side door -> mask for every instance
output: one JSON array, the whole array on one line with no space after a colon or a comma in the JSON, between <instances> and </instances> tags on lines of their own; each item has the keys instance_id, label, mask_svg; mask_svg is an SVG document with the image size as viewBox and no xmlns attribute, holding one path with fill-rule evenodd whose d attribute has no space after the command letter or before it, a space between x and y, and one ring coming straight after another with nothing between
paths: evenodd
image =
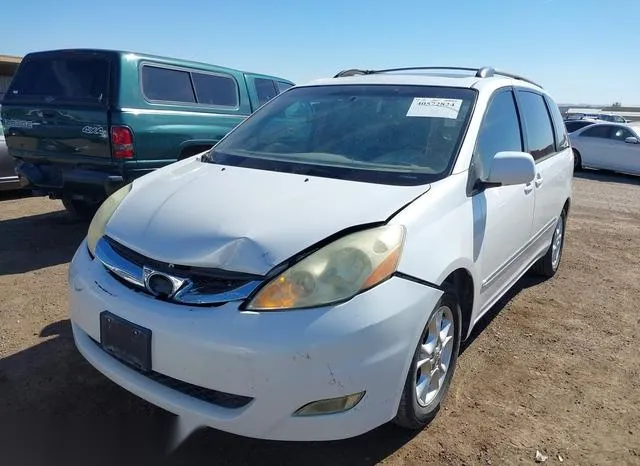
<instances>
[{"instance_id":1,"label":"side door","mask_svg":"<svg viewBox=\"0 0 640 466\"><path fill-rule=\"evenodd\" d=\"M611 168L610 163L607 159L607 155L611 148L611 141L609 138L613 126L608 124L594 124L581 132L576 138L575 145L581 155L583 165L587 167L596 168Z\"/></svg>"},{"instance_id":2,"label":"side door","mask_svg":"<svg viewBox=\"0 0 640 466\"><path fill-rule=\"evenodd\" d=\"M555 125L551 115L558 112L556 118L560 118L559 112L554 103L552 107L546 97L540 93L527 89L518 89L517 94L518 105L525 130L526 151L530 153L536 162L536 173L534 181L535 199L535 209L533 218L531 247L528 254L533 260L546 251L551 241L556 223L567 197L573 171L571 155L566 133L561 122Z\"/></svg>"},{"instance_id":3,"label":"side door","mask_svg":"<svg viewBox=\"0 0 640 466\"><path fill-rule=\"evenodd\" d=\"M613 169L631 173L640 173L640 144L636 143L629 143L624 141L631 137L638 139L638 136L628 128L621 126L619 127L614 127L609 135L612 142L612 146L611 151L608 156Z\"/></svg>"},{"instance_id":4,"label":"side door","mask_svg":"<svg viewBox=\"0 0 640 466\"><path fill-rule=\"evenodd\" d=\"M524 254L531 235L531 226L534 213L534 194L533 183L523 185L491 187L471 192L474 217L474 256L482 280L480 294L481 308L491 305L517 278L527 265L527 260ZM488 174L494 156L500 151L522 151L524 146L518 114L512 88L498 90L491 98L480 128L473 158L472 176L482 179Z\"/></svg>"}]
</instances>

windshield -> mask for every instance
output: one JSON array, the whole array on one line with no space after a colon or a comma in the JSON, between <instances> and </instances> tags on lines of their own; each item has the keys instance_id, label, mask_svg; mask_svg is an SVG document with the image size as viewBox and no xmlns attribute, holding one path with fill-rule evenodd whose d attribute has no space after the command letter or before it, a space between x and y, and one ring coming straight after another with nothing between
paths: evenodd
<instances>
[{"instance_id":1,"label":"windshield","mask_svg":"<svg viewBox=\"0 0 640 466\"><path fill-rule=\"evenodd\" d=\"M462 140L475 98L475 91L470 89L420 86L358 85L336 85L295 88L284 93L272 100L212 149L207 160L215 163L387 184L411 185L428 183L446 176L452 165Z\"/></svg>"}]
</instances>

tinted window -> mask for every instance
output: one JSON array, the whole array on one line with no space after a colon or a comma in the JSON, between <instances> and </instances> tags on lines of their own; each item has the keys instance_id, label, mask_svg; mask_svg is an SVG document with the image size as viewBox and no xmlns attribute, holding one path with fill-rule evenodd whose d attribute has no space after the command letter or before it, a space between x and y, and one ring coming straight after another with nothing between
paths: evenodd
<instances>
[{"instance_id":1,"label":"tinted window","mask_svg":"<svg viewBox=\"0 0 640 466\"><path fill-rule=\"evenodd\" d=\"M547 106L551 114L555 132L556 150L559 151L568 148L569 144L567 132L563 122L561 114L556 104L552 100L547 97L546 100Z\"/></svg>"},{"instance_id":2,"label":"tinted window","mask_svg":"<svg viewBox=\"0 0 640 466\"><path fill-rule=\"evenodd\" d=\"M512 92L501 92L493 97L486 111L479 133L475 151L476 160L483 178L487 175L493 158L499 151L522 151L522 141L518 117Z\"/></svg>"},{"instance_id":3,"label":"tinted window","mask_svg":"<svg viewBox=\"0 0 640 466\"><path fill-rule=\"evenodd\" d=\"M418 86L341 85L294 88L273 100L221 141L210 154L210 162L362 181L410 185L423 184L444 177L455 159L475 97L475 92L470 89Z\"/></svg>"},{"instance_id":4,"label":"tinted window","mask_svg":"<svg viewBox=\"0 0 640 466\"><path fill-rule=\"evenodd\" d=\"M533 92L519 91L519 103L521 113L524 119L528 148L529 153L537 160L555 152L554 134L548 111L542 96Z\"/></svg>"},{"instance_id":5,"label":"tinted window","mask_svg":"<svg viewBox=\"0 0 640 466\"><path fill-rule=\"evenodd\" d=\"M292 87L292 84L278 81L279 82L276 82L278 90L279 93L283 92L288 89Z\"/></svg>"},{"instance_id":6,"label":"tinted window","mask_svg":"<svg viewBox=\"0 0 640 466\"><path fill-rule=\"evenodd\" d=\"M68 58L61 56L49 59L37 59L24 61L12 82L9 91L6 95L6 100L14 100L25 98L54 100L106 102L108 87L109 65L106 60L98 58Z\"/></svg>"},{"instance_id":7,"label":"tinted window","mask_svg":"<svg viewBox=\"0 0 640 466\"><path fill-rule=\"evenodd\" d=\"M278 94L278 92L272 80L260 78L255 78L254 81L258 98L260 105L264 104L270 100Z\"/></svg>"},{"instance_id":8,"label":"tinted window","mask_svg":"<svg viewBox=\"0 0 640 466\"><path fill-rule=\"evenodd\" d=\"M583 137L606 138L608 138L611 131L611 126L607 125L595 125L595 126L588 128L581 133L582 138Z\"/></svg>"},{"instance_id":9,"label":"tinted window","mask_svg":"<svg viewBox=\"0 0 640 466\"><path fill-rule=\"evenodd\" d=\"M232 77L198 73L193 72L192 76L198 103L203 104L210 105L234 107L238 106L238 90L236 82Z\"/></svg>"},{"instance_id":10,"label":"tinted window","mask_svg":"<svg viewBox=\"0 0 640 466\"><path fill-rule=\"evenodd\" d=\"M617 127L612 127L612 129L609 137L613 139L624 141L625 139L629 137L633 137L634 135L632 132L625 128Z\"/></svg>"},{"instance_id":11,"label":"tinted window","mask_svg":"<svg viewBox=\"0 0 640 466\"><path fill-rule=\"evenodd\" d=\"M565 126L568 132L570 133L577 130L590 125L594 123L590 122L584 121L570 121L565 123Z\"/></svg>"},{"instance_id":12,"label":"tinted window","mask_svg":"<svg viewBox=\"0 0 640 466\"><path fill-rule=\"evenodd\" d=\"M148 66L144 66L142 70L143 90L146 97L151 100L157 100L173 102L182 102L195 103L195 98L189 74L188 72L177 70Z\"/></svg>"}]
</instances>

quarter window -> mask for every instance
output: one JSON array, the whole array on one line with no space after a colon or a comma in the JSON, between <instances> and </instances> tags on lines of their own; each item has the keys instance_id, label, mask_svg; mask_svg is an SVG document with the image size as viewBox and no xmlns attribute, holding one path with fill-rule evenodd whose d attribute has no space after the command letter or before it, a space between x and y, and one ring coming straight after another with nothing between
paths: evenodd
<instances>
[{"instance_id":1,"label":"quarter window","mask_svg":"<svg viewBox=\"0 0 640 466\"><path fill-rule=\"evenodd\" d=\"M524 120L527 139L528 151L536 161L555 152L555 146L553 129L547 108L543 97L539 94L526 91L518 91L520 109Z\"/></svg>"},{"instance_id":2,"label":"quarter window","mask_svg":"<svg viewBox=\"0 0 640 466\"><path fill-rule=\"evenodd\" d=\"M178 102L195 103L196 101L189 73L185 71L163 68L145 65L142 69L142 75L143 91L146 97L150 100L156 100L174 102Z\"/></svg>"},{"instance_id":3,"label":"quarter window","mask_svg":"<svg viewBox=\"0 0 640 466\"><path fill-rule=\"evenodd\" d=\"M278 90L279 93L283 92L293 86L292 85L292 84L284 82L278 81L276 82Z\"/></svg>"},{"instance_id":4,"label":"quarter window","mask_svg":"<svg viewBox=\"0 0 640 466\"><path fill-rule=\"evenodd\" d=\"M277 95L278 92L275 86L274 81L267 79L259 78L255 78L254 81L255 86L259 103L261 105L267 102Z\"/></svg>"},{"instance_id":5,"label":"quarter window","mask_svg":"<svg viewBox=\"0 0 640 466\"><path fill-rule=\"evenodd\" d=\"M236 82L233 77L193 72L192 76L198 103L208 105L234 107L238 107L238 90Z\"/></svg>"},{"instance_id":6,"label":"quarter window","mask_svg":"<svg viewBox=\"0 0 640 466\"><path fill-rule=\"evenodd\" d=\"M503 151L522 151L522 140L518 116L512 92L508 91L499 93L492 98L485 115L480 129L475 151L475 163L480 165L481 178L487 177L492 160L496 153Z\"/></svg>"},{"instance_id":7,"label":"quarter window","mask_svg":"<svg viewBox=\"0 0 640 466\"><path fill-rule=\"evenodd\" d=\"M569 143L568 138L567 131L563 123L562 117L560 112L557 106L551 99L547 98L546 101L551 114L554 128L555 132L556 148L557 152L563 150L569 147Z\"/></svg>"}]
</instances>

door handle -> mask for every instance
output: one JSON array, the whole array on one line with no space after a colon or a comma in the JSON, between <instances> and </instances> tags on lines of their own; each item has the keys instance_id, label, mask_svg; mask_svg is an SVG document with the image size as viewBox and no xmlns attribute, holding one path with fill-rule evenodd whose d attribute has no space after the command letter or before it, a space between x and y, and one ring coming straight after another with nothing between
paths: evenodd
<instances>
[{"instance_id":1,"label":"door handle","mask_svg":"<svg viewBox=\"0 0 640 466\"><path fill-rule=\"evenodd\" d=\"M531 193L533 189L533 186L531 182L530 182L526 184L524 189L524 193L527 194Z\"/></svg>"},{"instance_id":2,"label":"door handle","mask_svg":"<svg viewBox=\"0 0 640 466\"><path fill-rule=\"evenodd\" d=\"M535 180L535 184L536 188L540 187L542 185L543 181L543 179L539 172L536 176Z\"/></svg>"}]
</instances>

